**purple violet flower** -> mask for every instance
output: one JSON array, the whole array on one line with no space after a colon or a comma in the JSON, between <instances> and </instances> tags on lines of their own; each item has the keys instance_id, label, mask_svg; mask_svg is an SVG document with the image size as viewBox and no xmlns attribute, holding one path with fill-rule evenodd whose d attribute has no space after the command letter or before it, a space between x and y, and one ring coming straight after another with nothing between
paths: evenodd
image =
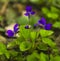
<instances>
[{"instance_id":1,"label":"purple violet flower","mask_svg":"<svg viewBox=\"0 0 60 61\"><path fill-rule=\"evenodd\" d=\"M32 7L30 6L26 6L26 13L23 15L28 16L36 14L34 13L36 12L32 11Z\"/></svg>"},{"instance_id":2,"label":"purple violet flower","mask_svg":"<svg viewBox=\"0 0 60 61\"><path fill-rule=\"evenodd\" d=\"M50 30L52 26L52 24L51 23L47 24L46 25L46 20L43 16L40 21L39 19L38 21L38 25L41 25L45 28L43 29Z\"/></svg>"},{"instance_id":3,"label":"purple violet flower","mask_svg":"<svg viewBox=\"0 0 60 61\"><path fill-rule=\"evenodd\" d=\"M19 28L19 24L15 24L14 27L14 32L17 33Z\"/></svg>"},{"instance_id":4,"label":"purple violet flower","mask_svg":"<svg viewBox=\"0 0 60 61\"><path fill-rule=\"evenodd\" d=\"M39 24L45 25L46 24L46 20L43 16L41 19L41 20L38 21L38 25Z\"/></svg>"},{"instance_id":5,"label":"purple violet flower","mask_svg":"<svg viewBox=\"0 0 60 61\"><path fill-rule=\"evenodd\" d=\"M37 24L34 24L34 28L38 27L37 26Z\"/></svg>"},{"instance_id":6,"label":"purple violet flower","mask_svg":"<svg viewBox=\"0 0 60 61\"><path fill-rule=\"evenodd\" d=\"M47 30L50 30L52 26L52 24L50 23L48 24L46 24L44 28Z\"/></svg>"},{"instance_id":7,"label":"purple violet flower","mask_svg":"<svg viewBox=\"0 0 60 61\"><path fill-rule=\"evenodd\" d=\"M30 29L30 27L31 26L27 25L26 24L25 29Z\"/></svg>"},{"instance_id":8,"label":"purple violet flower","mask_svg":"<svg viewBox=\"0 0 60 61\"><path fill-rule=\"evenodd\" d=\"M30 6L26 6L26 10L27 12L31 12L32 11L32 7Z\"/></svg>"},{"instance_id":9,"label":"purple violet flower","mask_svg":"<svg viewBox=\"0 0 60 61\"><path fill-rule=\"evenodd\" d=\"M10 30L7 30L6 33L8 37L13 37L15 33L16 34L17 33L19 28L17 27L20 25L16 24L14 26L14 31Z\"/></svg>"},{"instance_id":10,"label":"purple violet flower","mask_svg":"<svg viewBox=\"0 0 60 61\"><path fill-rule=\"evenodd\" d=\"M14 32L11 30L7 30L6 33L8 37L13 37L14 36Z\"/></svg>"}]
</instances>

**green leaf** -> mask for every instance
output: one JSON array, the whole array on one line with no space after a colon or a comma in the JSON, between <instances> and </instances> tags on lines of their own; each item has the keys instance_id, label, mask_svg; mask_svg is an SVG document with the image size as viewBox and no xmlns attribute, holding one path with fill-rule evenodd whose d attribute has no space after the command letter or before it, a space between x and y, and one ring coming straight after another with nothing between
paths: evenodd
<instances>
[{"instance_id":1,"label":"green leaf","mask_svg":"<svg viewBox=\"0 0 60 61\"><path fill-rule=\"evenodd\" d=\"M0 42L0 55L5 53L6 49L6 46L4 44Z\"/></svg>"},{"instance_id":2,"label":"green leaf","mask_svg":"<svg viewBox=\"0 0 60 61\"><path fill-rule=\"evenodd\" d=\"M57 19L58 18L58 14L56 13L49 12L48 14L47 12L47 17L54 19Z\"/></svg>"},{"instance_id":3,"label":"green leaf","mask_svg":"<svg viewBox=\"0 0 60 61\"><path fill-rule=\"evenodd\" d=\"M38 53L34 51L32 54L27 56L27 61L39 61L39 57L40 58Z\"/></svg>"},{"instance_id":4,"label":"green leaf","mask_svg":"<svg viewBox=\"0 0 60 61\"><path fill-rule=\"evenodd\" d=\"M4 55L8 58L10 58L10 55L8 51L7 50L6 46L2 43L0 41L0 55L6 54Z\"/></svg>"},{"instance_id":5,"label":"green leaf","mask_svg":"<svg viewBox=\"0 0 60 61\"><path fill-rule=\"evenodd\" d=\"M54 57L54 61L60 61L60 56L58 55Z\"/></svg>"},{"instance_id":6,"label":"green leaf","mask_svg":"<svg viewBox=\"0 0 60 61\"><path fill-rule=\"evenodd\" d=\"M18 52L14 50L9 50L10 55L14 57L18 55Z\"/></svg>"},{"instance_id":7,"label":"green leaf","mask_svg":"<svg viewBox=\"0 0 60 61\"><path fill-rule=\"evenodd\" d=\"M56 47L56 43L54 42L49 38L42 38L42 42L49 45L49 46L53 48Z\"/></svg>"},{"instance_id":8,"label":"green leaf","mask_svg":"<svg viewBox=\"0 0 60 61\"><path fill-rule=\"evenodd\" d=\"M46 51L48 48L46 44L40 42L38 46L38 49L41 50Z\"/></svg>"},{"instance_id":9,"label":"green leaf","mask_svg":"<svg viewBox=\"0 0 60 61\"><path fill-rule=\"evenodd\" d=\"M56 7L52 6L51 7L51 12L53 13L57 13L59 11Z\"/></svg>"},{"instance_id":10,"label":"green leaf","mask_svg":"<svg viewBox=\"0 0 60 61\"><path fill-rule=\"evenodd\" d=\"M12 48L16 46L16 41L15 40L13 41L8 43L7 48Z\"/></svg>"},{"instance_id":11,"label":"green leaf","mask_svg":"<svg viewBox=\"0 0 60 61\"><path fill-rule=\"evenodd\" d=\"M32 25L36 24L39 19L39 17L37 16L31 16L29 22L30 25Z\"/></svg>"},{"instance_id":12,"label":"green leaf","mask_svg":"<svg viewBox=\"0 0 60 61\"><path fill-rule=\"evenodd\" d=\"M54 58L52 54L50 54L50 61L54 61Z\"/></svg>"},{"instance_id":13,"label":"green leaf","mask_svg":"<svg viewBox=\"0 0 60 61\"><path fill-rule=\"evenodd\" d=\"M20 50L23 51L29 50L31 47L31 43L27 41L25 41L21 43L20 46Z\"/></svg>"},{"instance_id":14,"label":"green leaf","mask_svg":"<svg viewBox=\"0 0 60 61\"><path fill-rule=\"evenodd\" d=\"M60 22L55 22L53 25L53 27L58 28L60 28Z\"/></svg>"},{"instance_id":15,"label":"green leaf","mask_svg":"<svg viewBox=\"0 0 60 61\"><path fill-rule=\"evenodd\" d=\"M38 59L40 58L37 50L36 50L31 54Z\"/></svg>"},{"instance_id":16,"label":"green leaf","mask_svg":"<svg viewBox=\"0 0 60 61\"><path fill-rule=\"evenodd\" d=\"M53 34L53 31L49 30L40 29L40 33L41 37L44 37L49 36Z\"/></svg>"},{"instance_id":17,"label":"green leaf","mask_svg":"<svg viewBox=\"0 0 60 61\"><path fill-rule=\"evenodd\" d=\"M29 20L28 17L24 16L21 16L17 18L16 22L21 25L25 25L28 24Z\"/></svg>"},{"instance_id":18,"label":"green leaf","mask_svg":"<svg viewBox=\"0 0 60 61\"><path fill-rule=\"evenodd\" d=\"M37 61L37 60L33 55L29 55L27 58L27 61Z\"/></svg>"},{"instance_id":19,"label":"green leaf","mask_svg":"<svg viewBox=\"0 0 60 61\"><path fill-rule=\"evenodd\" d=\"M9 59L10 57L10 53L6 50L4 54L5 54L6 58Z\"/></svg>"},{"instance_id":20,"label":"green leaf","mask_svg":"<svg viewBox=\"0 0 60 61\"><path fill-rule=\"evenodd\" d=\"M50 61L60 61L60 56L59 55L53 56L51 53L50 57Z\"/></svg>"},{"instance_id":21,"label":"green leaf","mask_svg":"<svg viewBox=\"0 0 60 61\"><path fill-rule=\"evenodd\" d=\"M59 52L59 50L57 46L55 48L54 47L52 51L56 54L60 53Z\"/></svg>"},{"instance_id":22,"label":"green leaf","mask_svg":"<svg viewBox=\"0 0 60 61\"><path fill-rule=\"evenodd\" d=\"M45 14L49 13L49 10L45 7L43 7L42 10L43 13Z\"/></svg>"},{"instance_id":23,"label":"green leaf","mask_svg":"<svg viewBox=\"0 0 60 61\"><path fill-rule=\"evenodd\" d=\"M40 53L40 61L48 61L49 60L48 56L43 53Z\"/></svg>"},{"instance_id":24,"label":"green leaf","mask_svg":"<svg viewBox=\"0 0 60 61\"><path fill-rule=\"evenodd\" d=\"M30 29L25 29L25 26L23 25L21 26L20 27L20 31L19 35L26 39L30 38Z\"/></svg>"},{"instance_id":25,"label":"green leaf","mask_svg":"<svg viewBox=\"0 0 60 61\"><path fill-rule=\"evenodd\" d=\"M34 31L32 32L31 33L31 37L32 41L36 39L36 32Z\"/></svg>"},{"instance_id":26,"label":"green leaf","mask_svg":"<svg viewBox=\"0 0 60 61\"><path fill-rule=\"evenodd\" d=\"M59 15L58 14L57 12L59 11L54 7L51 7L51 11L50 12L47 8L43 7L45 8L42 8L42 11L48 18L57 19Z\"/></svg>"},{"instance_id":27,"label":"green leaf","mask_svg":"<svg viewBox=\"0 0 60 61\"><path fill-rule=\"evenodd\" d=\"M20 54L20 56L16 56L14 59L14 60L19 61L25 61L25 57L24 59Z\"/></svg>"}]
</instances>

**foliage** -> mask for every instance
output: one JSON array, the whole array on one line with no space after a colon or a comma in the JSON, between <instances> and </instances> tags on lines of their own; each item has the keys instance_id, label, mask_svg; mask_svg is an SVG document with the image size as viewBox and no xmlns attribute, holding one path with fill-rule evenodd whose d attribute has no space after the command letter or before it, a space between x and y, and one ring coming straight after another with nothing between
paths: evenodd
<instances>
[{"instance_id":1,"label":"foliage","mask_svg":"<svg viewBox=\"0 0 60 61\"><path fill-rule=\"evenodd\" d=\"M7 41L6 44L5 44L1 42L0 43L0 61L59 61L60 59L60 57L57 45L55 41L52 36L56 36L55 35L54 31L57 27L60 31L60 17L59 19L60 15L60 10L59 8L60 4L59 0L28 0L30 1L24 0L12 0L14 1L10 0L2 0L0 2L1 4L1 2L4 3L8 1L9 3L9 5L8 6L5 14L0 16L0 23L4 21L5 19L7 23L7 25L10 25L12 23L17 23L19 24L18 29L19 27L19 31L16 33L14 31L14 36L12 37L11 38L9 37L7 37ZM31 3L31 5L33 4L33 11L34 10L36 11L36 14L34 15L27 16L23 15L25 16L19 15L25 10L23 10L20 12L19 13L20 7L19 5L16 4L19 3L17 4L21 3L21 4L23 3L27 5L26 3ZM48 30L44 29L44 26L42 24L38 24L38 20L42 20L41 19L42 16L46 18L48 20L45 22L50 23L52 23L52 29ZM5 27L0 27L0 31L4 32L7 30L3 29ZM14 8L14 5L15 3L17 6L16 7L19 6L19 8L17 8L15 12ZM31 27L28 29L25 28L26 24L27 25ZM12 38L12 42L11 40L10 43L8 39L10 38L10 41ZM35 23L36 25L38 26L34 27ZM39 10L38 12L38 9L37 7L39 7ZM10 5L10 4L12 4L11 8ZM18 34L17 38L16 35L17 34ZM37 8L37 9L35 9L34 8ZM24 6L25 8L25 5ZM17 14L18 13L20 14Z\"/></svg>"}]
</instances>

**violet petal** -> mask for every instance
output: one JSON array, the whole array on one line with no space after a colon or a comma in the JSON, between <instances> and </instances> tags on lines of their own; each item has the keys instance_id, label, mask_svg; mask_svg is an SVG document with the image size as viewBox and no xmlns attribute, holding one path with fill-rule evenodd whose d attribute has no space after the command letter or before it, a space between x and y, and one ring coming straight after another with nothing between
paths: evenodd
<instances>
[{"instance_id":1,"label":"violet petal","mask_svg":"<svg viewBox=\"0 0 60 61\"><path fill-rule=\"evenodd\" d=\"M32 10L31 15L34 15L36 13L33 11Z\"/></svg>"},{"instance_id":2,"label":"violet petal","mask_svg":"<svg viewBox=\"0 0 60 61\"><path fill-rule=\"evenodd\" d=\"M50 23L48 24L46 24L45 27L46 30L50 30L52 26L52 24Z\"/></svg>"},{"instance_id":3,"label":"violet petal","mask_svg":"<svg viewBox=\"0 0 60 61\"><path fill-rule=\"evenodd\" d=\"M46 20L43 16L38 22L38 24L46 25L44 24L46 24Z\"/></svg>"},{"instance_id":4,"label":"violet petal","mask_svg":"<svg viewBox=\"0 0 60 61\"><path fill-rule=\"evenodd\" d=\"M18 29L19 24L15 24L14 27L14 31L15 33L18 32L19 27Z\"/></svg>"},{"instance_id":5,"label":"violet petal","mask_svg":"<svg viewBox=\"0 0 60 61\"><path fill-rule=\"evenodd\" d=\"M27 12L31 12L32 11L32 7L30 6L26 6L26 10Z\"/></svg>"},{"instance_id":6,"label":"violet petal","mask_svg":"<svg viewBox=\"0 0 60 61\"><path fill-rule=\"evenodd\" d=\"M37 26L37 24L34 24L34 28L38 27Z\"/></svg>"},{"instance_id":7,"label":"violet petal","mask_svg":"<svg viewBox=\"0 0 60 61\"><path fill-rule=\"evenodd\" d=\"M13 37L14 36L14 32L11 30L7 30L6 33L8 37Z\"/></svg>"},{"instance_id":8,"label":"violet petal","mask_svg":"<svg viewBox=\"0 0 60 61\"><path fill-rule=\"evenodd\" d=\"M27 12L23 15L27 16L31 15Z\"/></svg>"},{"instance_id":9,"label":"violet petal","mask_svg":"<svg viewBox=\"0 0 60 61\"><path fill-rule=\"evenodd\" d=\"M25 29L29 29L29 26L27 25L26 24Z\"/></svg>"}]
</instances>

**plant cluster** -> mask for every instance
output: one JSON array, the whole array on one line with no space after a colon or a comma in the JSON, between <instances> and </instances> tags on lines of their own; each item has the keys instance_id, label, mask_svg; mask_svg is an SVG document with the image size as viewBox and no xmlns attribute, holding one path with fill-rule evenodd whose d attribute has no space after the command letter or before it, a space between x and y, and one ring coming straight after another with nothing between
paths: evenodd
<instances>
[{"instance_id":1,"label":"plant cluster","mask_svg":"<svg viewBox=\"0 0 60 61\"><path fill-rule=\"evenodd\" d=\"M24 18L23 22L21 21L19 26L19 24L15 24L13 28L14 30L13 31L9 29L9 30L6 31L7 36L11 38L15 37L15 35L17 32L19 36L14 40L8 43L8 45L6 46L2 43L0 43L0 52L1 58L0 59L1 61L2 57L6 57L2 60L5 61L6 60L21 61L59 61L60 59L60 57L57 46L55 42L51 37L54 33L53 29L52 31L53 24L47 22L47 20L43 17L42 16L39 20L39 17L35 16L35 12L33 11L31 6L27 6L26 8L26 12L27 13L23 14L29 18L23 17L27 19L25 20Z\"/></svg>"}]
</instances>

